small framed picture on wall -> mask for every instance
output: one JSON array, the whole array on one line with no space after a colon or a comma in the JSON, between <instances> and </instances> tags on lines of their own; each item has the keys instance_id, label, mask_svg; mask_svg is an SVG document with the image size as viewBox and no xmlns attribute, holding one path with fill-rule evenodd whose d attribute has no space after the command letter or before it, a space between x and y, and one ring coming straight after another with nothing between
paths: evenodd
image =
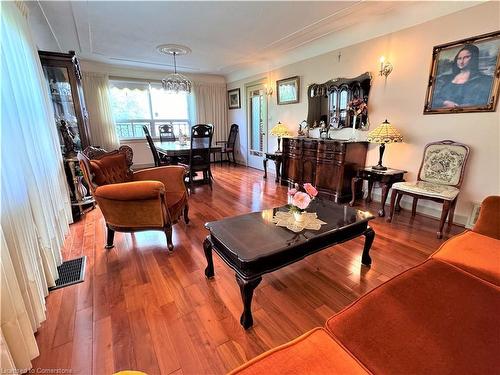
<instances>
[{"instance_id":1,"label":"small framed picture on wall","mask_svg":"<svg viewBox=\"0 0 500 375\"><path fill-rule=\"evenodd\" d=\"M490 33L433 47L432 60L424 109L424 114L455 113L478 112L495 111L499 93L500 67L499 55L500 49L500 31Z\"/></svg>"},{"instance_id":2,"label":"small framed picture on wall","mask_svg":"<svg viewBox=\"0 0 500 375\"><path fill-rule=\"evenodd\" d=\"M228 90L228 105L229 109L237 109L241 108L240 91L240 87L236 89Z\"/></svg>"},{"instance_id":3,"label":"small framed picture on wall","mask_svg":"<svg viewBox=\"0 0 500 375\"><path fill-rule=\"evenodd\" d=\"M299 76L296 76L276 81L277 103L278 105L291 104L300 102L299 101L300 80Z\"/></svg>"}]
</instances>

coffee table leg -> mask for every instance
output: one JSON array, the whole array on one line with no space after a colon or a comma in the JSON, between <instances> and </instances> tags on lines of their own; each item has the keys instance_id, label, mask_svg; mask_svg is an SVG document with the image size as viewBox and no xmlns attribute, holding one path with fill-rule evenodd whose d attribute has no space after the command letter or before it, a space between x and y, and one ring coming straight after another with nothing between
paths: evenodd
<instances>
[{"instance_id":1,"label":"coffee table leg","mask_svg":"<svg viewBox=\"0 0 500 375\"><path fill-rule=\"evenodd\" d=\"M369 266L371 265L372 261L371 257L369 256L369 252L375 236L375 232L372 228L368 226L365 232L363 233L365 237L365 243L362 255L362 264Z\"/></svg>"},{"instance_id":2,"label":"coffee table leg","mask_svg":"<svg viewBox=\"0 0 500 375\"><path fill-rule=\"evenodd\" d=\"M241 279L236 273L236 280L240 288L241 295L243 303L244 309L240 319L240 324L246 329L250 328L253 324L253 319L251 311L251 306L253 295L254 289L258 286L262 279L261 277L248 281Z\"/></svg>"},{"instance_id":3,"label":"coffee table leg","mask_svg":"<svg viewBox=\"0 0 500 375\"><path fill-rule=\"evenodd\" d=\"M203 243L204 252L207 260L207 266L205 270L205 274L207 278L211 278L214 277L214 270L212 254L212 245L210 240L210 236L207 236Z\"/></svg>"}]
</instances>

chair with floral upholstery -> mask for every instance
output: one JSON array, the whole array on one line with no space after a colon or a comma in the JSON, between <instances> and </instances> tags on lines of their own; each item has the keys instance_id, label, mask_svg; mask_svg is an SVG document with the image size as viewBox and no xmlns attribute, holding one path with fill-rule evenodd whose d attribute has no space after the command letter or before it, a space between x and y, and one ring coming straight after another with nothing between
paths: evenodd
<instances>
[{"instance_id":1,"label":"chair with floral upholstery","mask_svg":"<svg viewBox=\"0 0 500 375\"><path fill-rule=\"evenodd\" d=\"M399 203L403 195L413 196L412 217L415 216L418 199L425 199L443 203L443 205L437 238L442 238L444 224L448 215L448 230L453 223L454 212L463 178L466 164L469 154L469 147L465 145L449 140L442 141L427 144L425 148L422 162L418 174L417 181L413 183L407 182L399 182L392 185L392 193L391 198L390 213L387 221L391 222L395 210L399 211L400 208Z\"/></svg>"},{"instance_id":2,"label":"chair with floral upholstery","mask_svg":"<svg viewBox=\"0 0 500 375\"><path fill-rule=\"evenodd\" d=\"M133 154L131 148L127 146L121 146L119 150L104 153L100 152L92 160L83 152L78 153L78 159L85 179L104 216L107 228L107 236L106 249L113 248L114 232L130 232L152 230L162 230L166 235L168 250L173 250L172 235L172 226L177 223L183 214L185 224L189 223L188 212L188 195L184 182L185 168L181 166L169 166L150 168L137 171L131 171Z\"/></svg>"}]
</instances>

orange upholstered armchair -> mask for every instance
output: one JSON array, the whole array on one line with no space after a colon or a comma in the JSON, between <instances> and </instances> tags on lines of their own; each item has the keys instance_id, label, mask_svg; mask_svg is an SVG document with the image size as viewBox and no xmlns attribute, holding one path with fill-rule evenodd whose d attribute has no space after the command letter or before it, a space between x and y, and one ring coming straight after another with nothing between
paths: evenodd
<instances>
[{"instance_id":1,"label":"orange upholstered armchair","mask_svg":"<svg viewBox=\"0 0 500 375\"><path fill-rule=\"evenodd\" d=\"M83 153L78 154L81 169L93 195L97 202L105 218L107 229L107 241L106 248L113 248L114 231L125 232L130 232L150 230L160 230L165 232L169 250L173 250L172 235L172 225L176 223L183 214L186 225L189 221L188 214L188 196L184 182L185 170L182 166L169 166L153 168L133 172L130 168L132 164L132 150L127 146L123 146L118 150L105 153L90 159Z\"/></svg>"},{"instance_id":2,"label":"orange upholstered armchair","mask_svg":"<svg viewBox=\"0 0 500 375\"><path fill-rule=\"evenodd\" d=\"M472 230L475 232L500 240L500 196L489 196L482 201L479 216Z\"/></svg>"}]
</instances>

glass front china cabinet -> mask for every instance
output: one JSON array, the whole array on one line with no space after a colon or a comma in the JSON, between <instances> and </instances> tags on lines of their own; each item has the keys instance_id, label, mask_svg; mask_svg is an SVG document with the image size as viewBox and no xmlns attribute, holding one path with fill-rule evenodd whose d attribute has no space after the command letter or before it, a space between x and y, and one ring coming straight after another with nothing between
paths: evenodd
<instances>
[{"instance_id":1,"label":"glass front china cabinet","mask_svg":"<svg viewBox=\"0 0 500 375\"><path fill-rule=\"evenodd\" d=\"M62 53L38 51L47 85L47 90L52 103L55 118L54 123L57 128L63 157L65 164L65 169L71 200L73 217L76 221L86 210L95 206L93 199L88 194L88 189L83 183L81 174L75 154L90 145L90 138L87 113L82 89L80 67L74 51L67 53Z\"/></svg>"}]
</instances>

